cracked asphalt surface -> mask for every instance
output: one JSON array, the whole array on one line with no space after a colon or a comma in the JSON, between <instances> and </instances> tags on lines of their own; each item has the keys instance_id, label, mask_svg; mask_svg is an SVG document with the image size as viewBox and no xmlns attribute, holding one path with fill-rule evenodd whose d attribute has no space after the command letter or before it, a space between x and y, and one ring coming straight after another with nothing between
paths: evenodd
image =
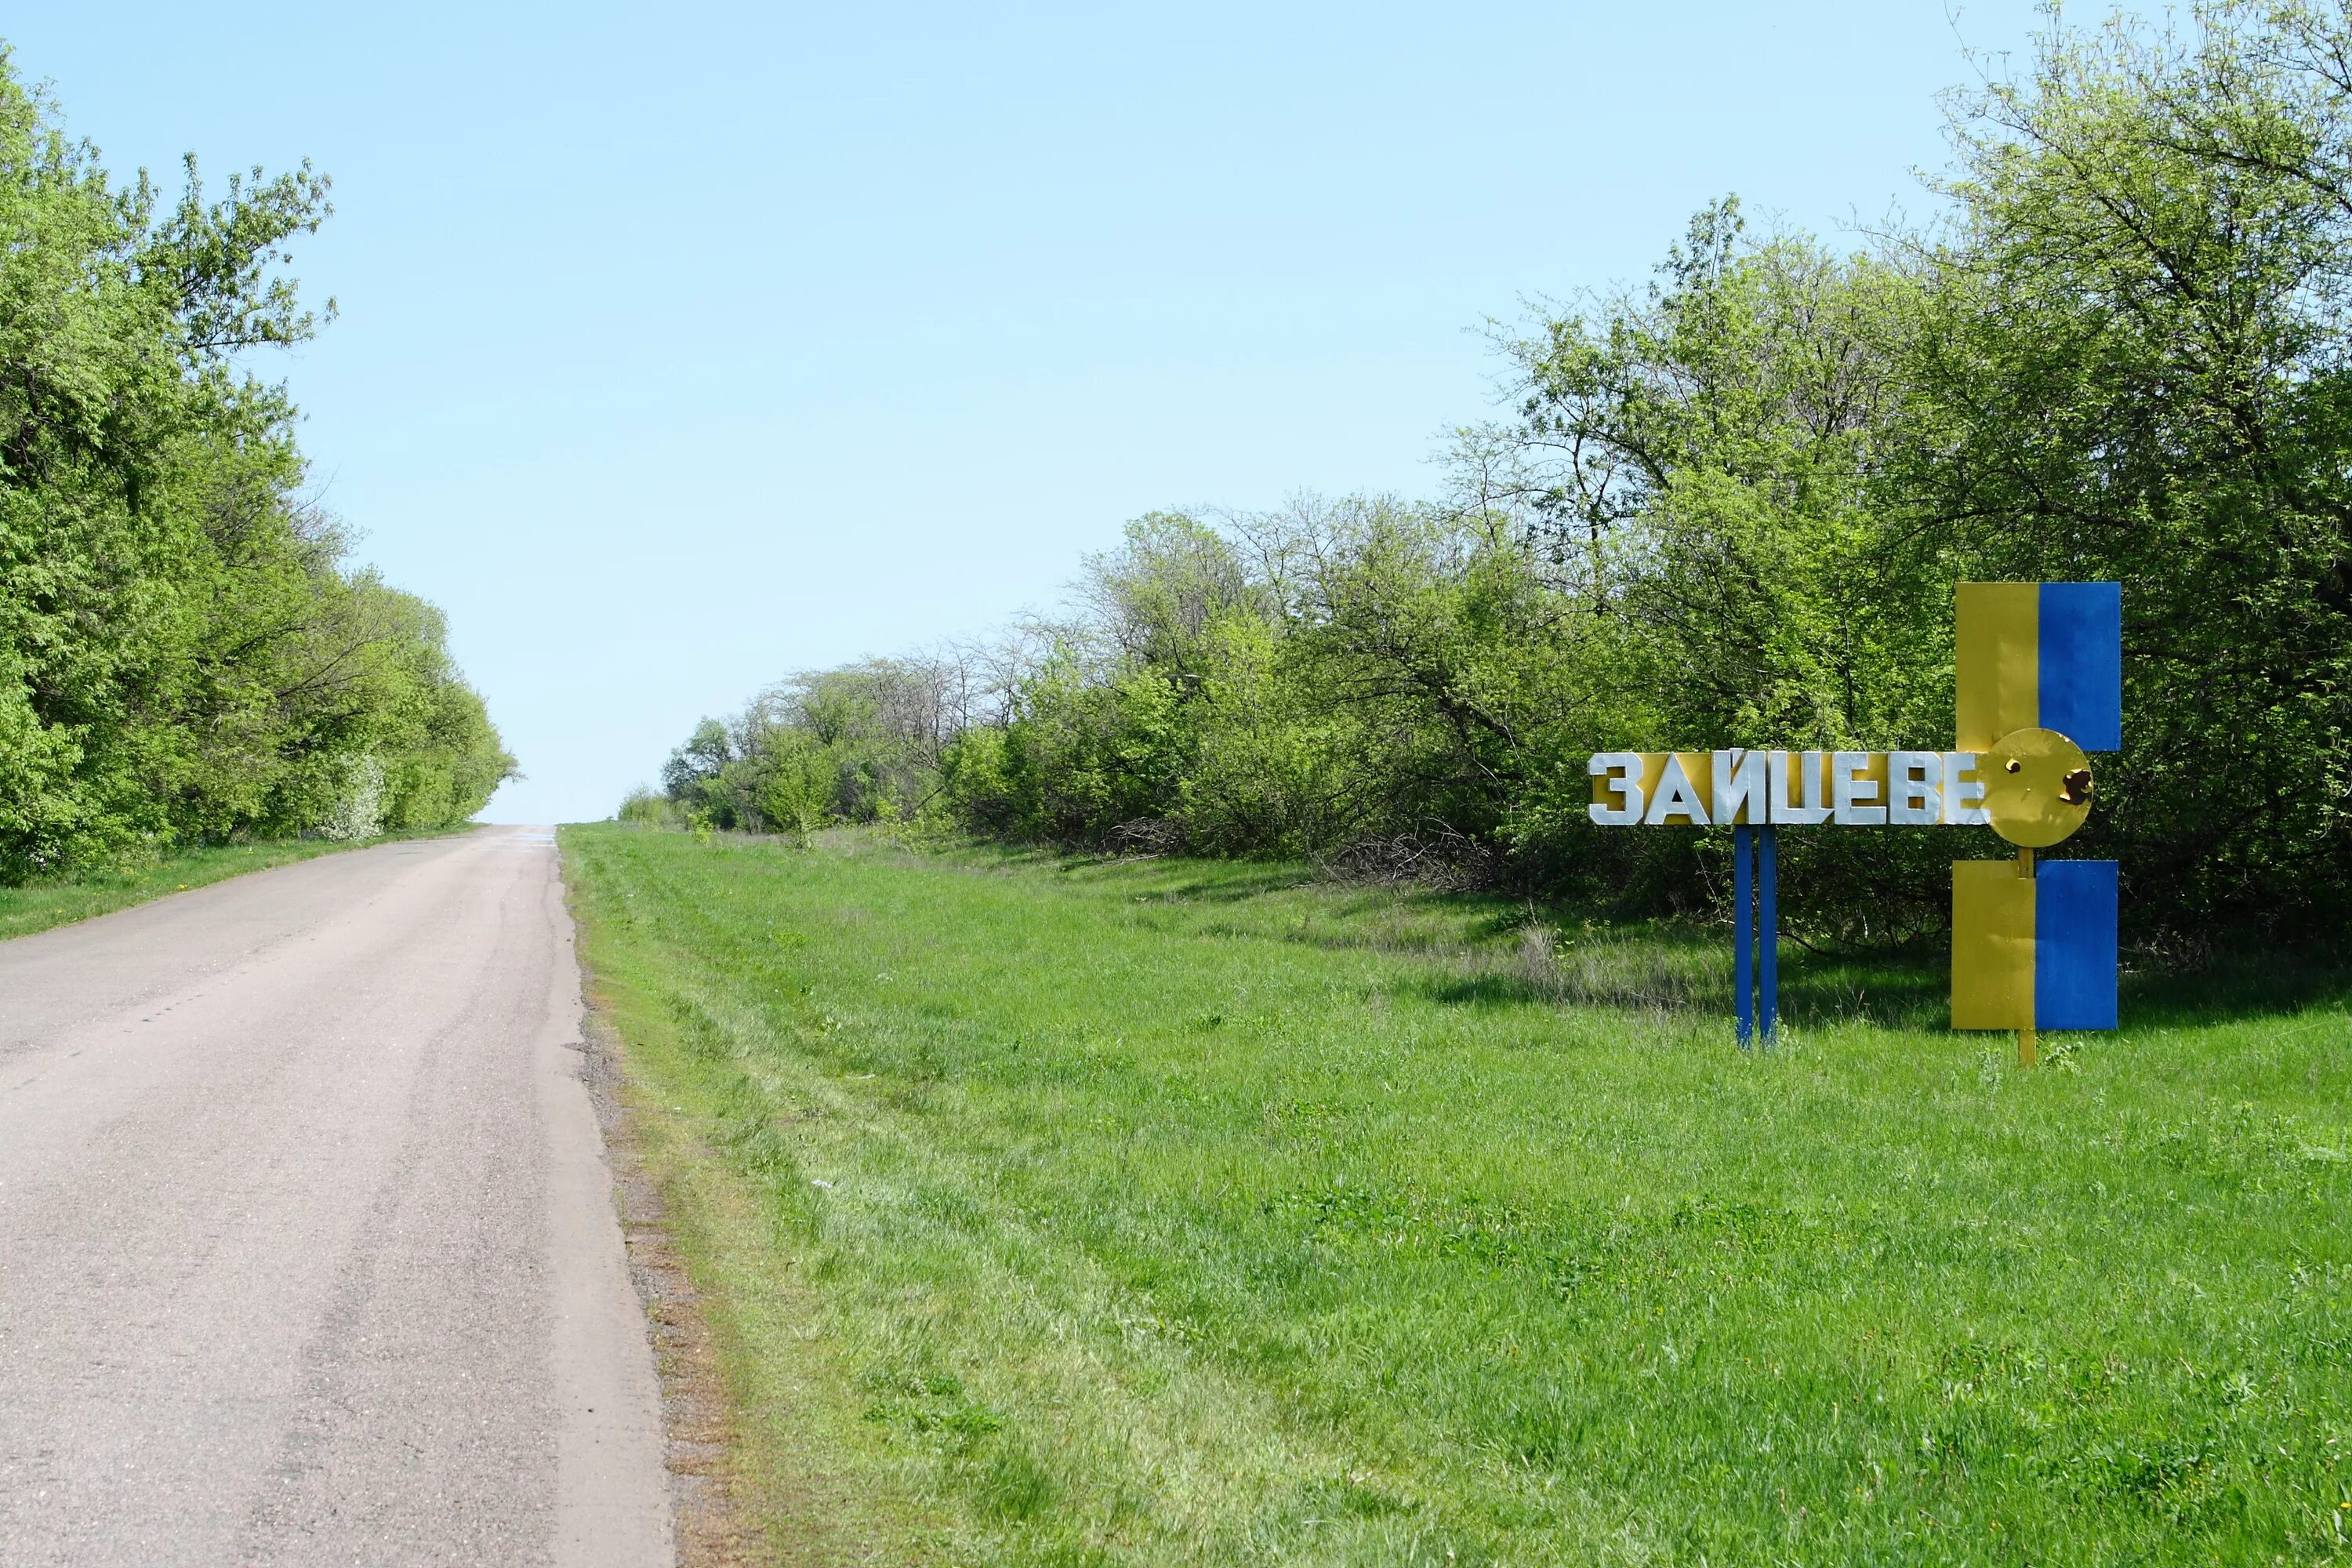
<instances>
[{"instance_id":1,"label":"cracked asphalt surface","mask_svg":"<svg viewBox=\"0 0 2352 1568\"><path fill-rule=\"evenodd\" d=\"M344 1563L642 1565L673 1562L660 1398L643 1310L629 1280L601 1136L580 1073L580 983L549 829L485 828L458 837L382 846L247 876L0 946L0 1563L35 1565Z\"/></svg>"}]
</instances>

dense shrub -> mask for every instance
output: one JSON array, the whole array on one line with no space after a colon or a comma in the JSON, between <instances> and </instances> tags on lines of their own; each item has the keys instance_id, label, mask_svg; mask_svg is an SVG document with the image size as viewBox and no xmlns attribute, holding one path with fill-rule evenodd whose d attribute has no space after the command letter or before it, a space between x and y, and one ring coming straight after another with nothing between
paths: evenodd
<instances>
[{"instance_id":1,"label":"dense shrub","mask_svg":"<svg viewBox=\"0 0 2352 1568\"><path fill-rule=\"evenodd\" d=\"M1460 433L1446 500L1304 501L1275 516L1148 516L1087 568L1075 616L996 645L805 677L719 734L732 750L709 768L684 750L673 797L716 790L740 821L760 816L756 781L794 757L793 815L929 815L971 830L1084 846L1331 858L1374 866L1450 862L1525 889L1656 910L1716 896L1720 835L1600 832L1587 821L1586 757L1597 749L1941 746L1952 736L1952 585L1961 579L2110 579L2125 585L2126 745L2099 763L2102 807L2077 847L2123 860L2127 922L2157 932L2326 932L2352 879L2352 319L2351 26L2338 9L2221 3L2180 33L2052 25L2032 74L1958 102L1940 220L1843 255L1799 234L1751 235L1730 200L1702 211L1644 290L1579 296L1498 342L1517 389L1509 418ZM1799 929L1817 938L1887 944L1934 932L1945 918L1951 835L1896 831L1784 835L1787 897ZM955 700L826 721L807 694L876 682Z\"/></svg>"}]
</instances>

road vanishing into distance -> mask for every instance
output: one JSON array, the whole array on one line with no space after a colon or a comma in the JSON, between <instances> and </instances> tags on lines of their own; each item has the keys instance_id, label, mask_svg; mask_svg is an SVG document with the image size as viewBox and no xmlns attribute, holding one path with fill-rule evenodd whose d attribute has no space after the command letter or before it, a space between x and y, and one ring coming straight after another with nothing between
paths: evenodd
<instances>
[{"instance_id":1,"label":"road vanishing into distance","mask_svg":"<svg viewBox=\"0 0 2352 1568\"><path fill-rule=\"evenodd\" d=\"M630 1281L595 1110L583 1081L580 983L550 830L494 828L323 857L0 945L0 1562L9 1568L285 1563L662 1564L673 1555L660 1398L643 1310Z\"/></svg>"}]
</instances>

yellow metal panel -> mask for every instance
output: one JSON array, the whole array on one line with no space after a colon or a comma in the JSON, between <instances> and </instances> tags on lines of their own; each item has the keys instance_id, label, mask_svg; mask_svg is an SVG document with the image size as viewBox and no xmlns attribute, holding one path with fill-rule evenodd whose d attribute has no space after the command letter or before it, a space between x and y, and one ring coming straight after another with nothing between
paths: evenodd
<instances>
[{"instance_id":1,"label":"yellow metal panel","mask_svg":"<svg viewBox=\"0 0 2352 1568\"><path fill-rule=\"evenodd\" d=\"M1619 804L1616 790L1616 773L1592 773L1592 805L1616 809ZM1642 790L1642 806L1649 806L1649 790ZM1608 752L1613 757L1622 752Z\"/></svg>"},{"instance_id":2,"label":"yellow metal panel","mask_svg":"<svg viewBox=\"0 0 2352 1568\"><path fill-rule=\"evenodd\" d=\"M1774 819L1777 824L1798 826L1827 822L1832 809L1827 771L1830 758L1826 752L1797 750L1780 752L1785 769L1774 784Z\"/></svg>"},{"instance_id":3,"label":"yellow metal panel","mask_svg":"<svg viewBox=\"0 0 2352 1568\"><path fill-rule=\"evenodd\" d=\"M1641 753L1643 767L1640 781L1645 810L1655 799L1669 755L1679 755L1700 804L1712 813L1712 753L1702 752L1685 752L1677 753L1655 752ZM1616 796L1605 787L1609 781L1604 775L1592 776L1592 797L1596 804L1614 805ZM1686 826L1688 819L1677 813L1673 826Z\"/></svg>"},{"instance_id":4,"label":"yellow metal panel","mask_svg":"<svg viewBox=\"0 0 2352 1568\"><path fill-rule=\"evenodd\" d=\"M1953 867L1953 939L1951 970L1951 1020L1954 1029L2030 1029L2034 1024L2035 883L2014 860L1956 862Z\"/></svg>"},{"instance_id":5,"label":"yellow metal panel","mask_svg":"<svg viewBox=\"0 0 2352 1568\"><path fill-rule=\"evenodd\" d=\"M1658 787L1663 779L1665 762L1669 753L1658 752L1643 752L1643 769L1641 781L1643 794L1644 810L1656 797Z\"/></svg>"},{"instance_id":6,"label":"yellow metal panel","mask_svg":"<svg viewBox=\"0 0 2352 1568\"><path fill-rule=\"evenodd\" d=\"M1636 782L1641 785L1643 805L1645 809L1654 785L1663 772L1664 753L1639 753L1643 765L1642 773ZM1595 805L1616 805L1619 799L1611 785L1615 782L1610 775L1595 773L1591 777L1592 800Z\"/></svg>"},{"instance_id":7,"label":"yellow metal panel","mask_svg":"<svg viewBox=\"0 0 2352 1568\"><path fill-rule=\"evenodd\" d=\"M2039 583L1962 583L1958 584L1956 605L1956 750L1984 752L2010 731L2039 725Z\"/></svg>"},{"instance_id":8,"label":"yellow metal panel","mask_svg":"<svg viewBox=\"0 0 2352 1568\"><path fill-rule=\"evenodd\" d=\"M1713 753L1706 752L1640 752L1643 767L1639 780L1645 811L1655 802L1669 756L1679 757L1695 795L1706 811L1708 823L1714 822ZM1870 751L1856 776L1877 784L1874 803L1883 808L1888 801L1889 752ZM1786 779L1782 782L1790 800L1801 803L1804 797L1801 776L1801 752L1788 753ZM1597 805L1616 805L1616 795L1606 786L1612 782L1606 774L1591 775L1591 798ZM1742 821L1758 822L1763 817L1761 802L1754 814L1742 813ZM1677 812L1667 826L1690 826L1688 817ZM1819 781L1824 806L1828 804L1828 784ZM1826 774L1830 753L1823 752L1822 767Z\"/></svg>"},{"instance_id":9,"label":"yellow metal panel","mask_svg":"<svg viewBox=\"0 0 2352 1568\"><path fill-rule=\"evenodd\" d=\"M1645 802L1654 805L1669 755L1679 757L1694 795L1712 820L1712 777L1711 752L1681 752L1671 753L1643 753L1643 783ZM1668 826L1691 826L1690 818L1677 812Z\"/></svg>"},{"instance_id":10,"label":"yellow metal panel","mask_svg":"<svg viewBox=\"0 0 2352 1568\"><path fill-rule=\"evenodd\" d=\"M1862 810L1874 810L1880 814L1878 823L1883 826L1889 799L1889 753L1883 752L1861 752L1862 765L1850 775L1857 781L1874 784L1874 789L1858 794L1867 794L1868 799L1855 802ZM1840 818L1835 813L1838 752L1831 752L1828 757L1830 774L1829 789L1832 808L1832 823L1843 826L1871 826L1868 822Z\"/></svg>"}]
</instances>

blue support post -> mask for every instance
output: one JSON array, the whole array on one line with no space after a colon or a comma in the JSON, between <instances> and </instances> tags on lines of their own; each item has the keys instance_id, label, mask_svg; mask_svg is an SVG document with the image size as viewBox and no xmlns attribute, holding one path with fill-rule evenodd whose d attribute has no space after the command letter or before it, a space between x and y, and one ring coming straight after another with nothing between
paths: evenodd
<instances>
[{"instance_id":1,"label":"blue support post","mask_svg":"<svg viewBox=\"0 0 2352 1568\"><path fill-rule=\"evenodd\" d=\"M1738 1047L1749 1049L1754 1027L1751 938L1752 934L1751 841L1753 830L1745 826L1733 826L1734 873L1734 897L1736 918L1735 957L1736 1028Z\"/></svg>"},{"instance_id":2,"label":"blue support post","mask_svg":"<svg viewBox=\"0 0 2352 1568\"><path fill-rule=\"evenodd\" d=\"M1776 828L1766 825L1757 830L1759 900L1758 961L1760 1036L1768 1050L1775 1041L1777 1026L1777 857Z\"/></svg>"}]
</instances>

